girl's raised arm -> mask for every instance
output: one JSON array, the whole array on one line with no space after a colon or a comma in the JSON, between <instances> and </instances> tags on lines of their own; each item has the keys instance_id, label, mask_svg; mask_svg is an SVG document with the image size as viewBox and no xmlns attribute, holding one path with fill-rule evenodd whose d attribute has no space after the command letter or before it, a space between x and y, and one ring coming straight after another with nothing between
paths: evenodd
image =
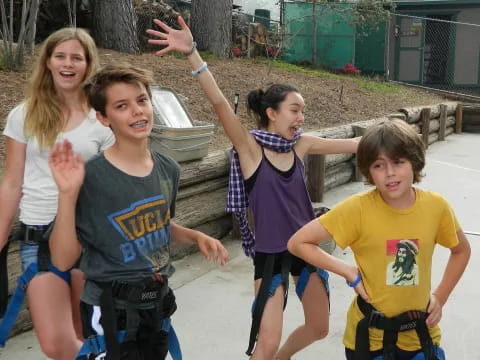
<instances>
[{"instance_id":1,"label":"girl's raised arm","mask_svg":"<svg viewBox=\"0 0 480 360\"><path fill-rule=\"evenodd\" d=\"M165 48L156 52L156 55L162 55L172 51L178 51L184 53L187 57L192 69L192 75L198 78L202 89L213 106L216 113L221 123L239 155L242 163L249 162L261 156L260 149L254 138L241 123L208 69L208 65L204 62L198 52L189 28L185 23L181 16L178 20L181 30L172 29L160 20L155 19L154 23L164 31L147 30L148 34L159 39L149 39L150 44L167 46Z\"/></svg>"}]
</instances>

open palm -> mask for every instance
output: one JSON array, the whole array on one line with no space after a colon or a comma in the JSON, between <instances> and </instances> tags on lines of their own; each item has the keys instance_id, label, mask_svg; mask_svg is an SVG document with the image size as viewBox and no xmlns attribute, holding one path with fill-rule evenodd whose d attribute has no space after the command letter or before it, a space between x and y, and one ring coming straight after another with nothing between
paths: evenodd
<instances>
[{"instance_id":1,"label":"open palm","mask_svg":"<svg viewBox=\"0 0 480 360\"><path fill-rule=\"evenodd\" d=\"M72 144L67 140L65 140L56 144L51 152L49 159L49 165L58 188L59 192L73 194L77 194L84 180L85 172L84 163L81 155L77 154L75 155L73 151Z\"/></svg>"},{"instance_id":2,"label":"open palm","mask_svg":"<svg viewBox=\"0 0 480 360\"><path fill-rule=\"evenodd\" d=\"M162 55L172 51L178 51L183 53L187 53L192 49L193 43L193 38L191 33L183 18L179 15L178 22L181 28L180 30L173 29L163 22L157 19L153 20L155 24L163 30L163 32L150 29L146 30L148 34L160 39L149 39L148 41L150 44L166 46L165 48L156 52L155 55Z\"/></svg>"}]
</instances>

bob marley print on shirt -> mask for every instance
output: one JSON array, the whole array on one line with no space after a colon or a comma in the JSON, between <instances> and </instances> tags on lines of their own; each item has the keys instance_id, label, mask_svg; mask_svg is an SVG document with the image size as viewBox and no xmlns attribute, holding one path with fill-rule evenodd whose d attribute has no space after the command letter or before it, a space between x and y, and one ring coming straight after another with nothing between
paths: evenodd
<instances>
[{"instance_id":1,"label":"bob marley print on shirt","mask_svg":"<svg viewBox=\"0 0 480 360\"><path fill-rule=\"evenodd\" d=\"M403 239L401 240L387 240L387 256L393 256L393 260L387 265L386 284L396 286L415 286L419 285L419 268L416 262L416 257L418 253L418 239Z\"/></svg>"}]
</instances>

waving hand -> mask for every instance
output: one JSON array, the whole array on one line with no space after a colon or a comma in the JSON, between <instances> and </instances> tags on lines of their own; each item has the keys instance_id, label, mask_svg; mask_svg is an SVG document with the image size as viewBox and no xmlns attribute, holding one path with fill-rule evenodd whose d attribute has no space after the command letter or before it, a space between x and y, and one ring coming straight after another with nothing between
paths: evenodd
<instances>
[{"instance_id":1,"label":"waving hand","mask_svg":"<svg viewBox=\"0 0 480 360\"><path fill-rule=\"evenodd\" d=\"M183 18L179 15L178 22L181 28L180 30L173 29L163 22L157 19L153 20L156 25L164 31L159 31L148 29L146 33L160 39L149 39L148 41L150 44L167 46L165 48L156 52L155 55L162 55L172 51L178 51L183 53L187 53L192 49L193 43L193 38L191 33Z\"/></svg>"}]
</instances>

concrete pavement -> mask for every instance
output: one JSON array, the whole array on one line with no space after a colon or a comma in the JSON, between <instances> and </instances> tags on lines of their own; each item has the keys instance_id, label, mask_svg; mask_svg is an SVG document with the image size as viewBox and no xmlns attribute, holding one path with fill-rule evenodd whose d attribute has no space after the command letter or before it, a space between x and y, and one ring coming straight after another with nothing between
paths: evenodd
<instances>
[{"instance_id":1,"label":"concrete pavement","mask_svg":"<svg viewBox=\"0 0 480 360\"><path fill-rule=\"evenodd\" d=\"M226 241L232 260L223 268L206 263L197 253L174 263L177 270L171 281L176 293L179 309L172 319L181 342L185 360L247 359L245 352L249 335L250 321L249 311L253 294L252 279L253 275L251 261L242 254L238 241ZM479 211L480 201L480 134L450 135L445 142L438 142L430 146L427 157L426 177L419 186L439 192L447 198L453 207L464 230L480 233ZM478 277L480 264L477 260L480 256L480 236L468 236L472 246L472 257L468 268L444 309L444 316L441 323L443 334L442 344L449 359L460 360L480 359L480 309L477 304L480 293ZM335 360L343 359L342 335L345 322L345 313L353 296L351 289L346 286L344 280L335 275L330 275L331 297L330 334L326 339L312 345L292 358L305 360L322 359ZM0 360L44 360L32 331L9 340L6 348L0 351ZM303 321L302 308L292 290L284 317L284 338ZM351 183L332 190L325 194L324 205L331 206L350 195L368 188L361 183ZM432 286L438 283L449 255L448 250L438 247L434 256ZM334 255L352 261L350 250L342 251L336 249Z\"/></svg>"}]
</instances>

